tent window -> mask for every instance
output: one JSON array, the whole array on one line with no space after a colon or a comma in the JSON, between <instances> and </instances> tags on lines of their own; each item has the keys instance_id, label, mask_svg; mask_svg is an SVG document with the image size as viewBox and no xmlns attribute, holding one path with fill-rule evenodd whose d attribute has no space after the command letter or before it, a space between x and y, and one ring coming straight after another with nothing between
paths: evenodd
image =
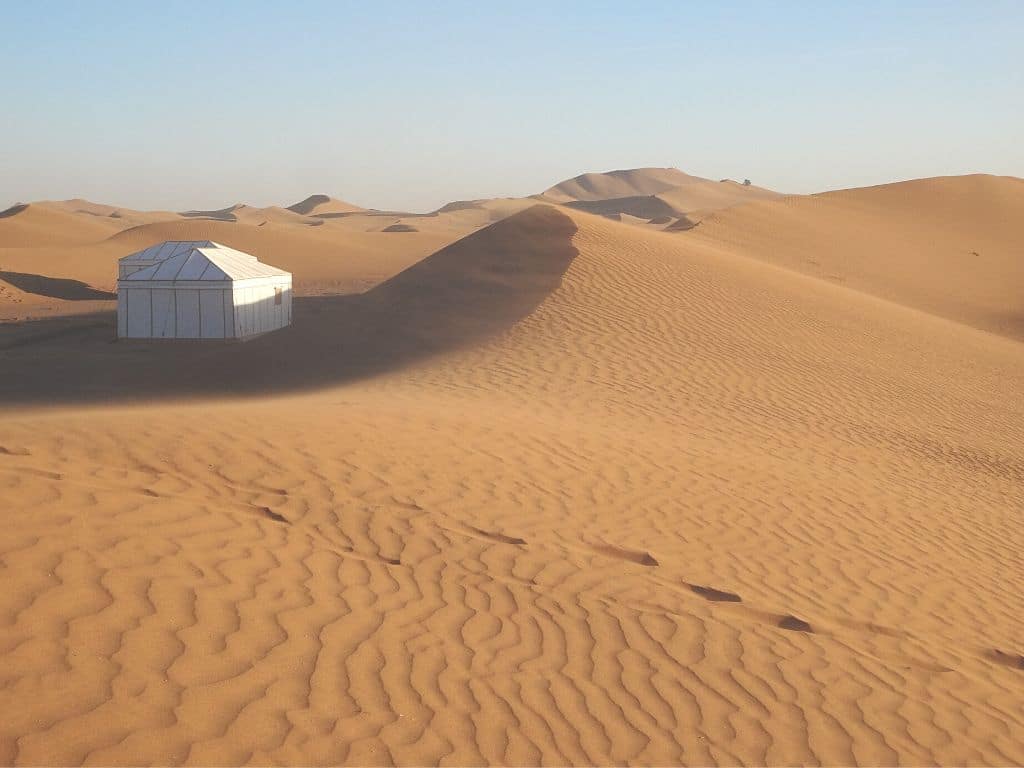
<instances>
[{"instance_id":1,"label":"tent window","mask_svg":"<svg viewBox=\"0 0 1024 768\"><path fill-rule=\"evenodd\" d=\"M282 289L278 287L275 290L275 294L274 301L275 305L282 305Z\"/></svg>"}]
</instances>

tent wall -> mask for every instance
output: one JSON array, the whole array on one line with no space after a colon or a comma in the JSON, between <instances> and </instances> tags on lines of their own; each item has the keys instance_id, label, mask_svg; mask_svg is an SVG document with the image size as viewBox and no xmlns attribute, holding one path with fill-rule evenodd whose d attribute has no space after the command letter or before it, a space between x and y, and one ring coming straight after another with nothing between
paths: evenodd
<instances>
[{"instance_id":1,"label":"tent wall","mask_svg":"<svg viewBox=\"0 0 1024 768\"><path fill-rule=\"evenodd\" d=\"M225 291L198 291L199 301L199 318L202 338L225 338Z\"/></svg>"},{"instance_id":2,"label":"tent wall","mask_svg":"<svg viewBox=\"0 0 1024 768\"><path fill-rule=\"evenodd\" d=\"M269 332L289 325L291 321L291 310L292 290L290 276L246 281L236 284L233 293L235 310L236 336L243 337Z\"/></svg>"},{"instance_id":3,"label":"tent wall","mask_svg":"<svg viewBox=\"0 0 1024 768\"><path fill-rule=\"evenodd\" d=\"M117 331L118 338L128 338L127 327L127 291L119 289L117 295L118 304L117 307L118 333Z\"/></svg>"},{"instance_id":4,"label":"tent wall","mask_svg":"<svg viewBox=\"0 0 1024 768\"><path fill-rule=\"evenodd\" d=\"M232 289L221 285L187 288L152 288L133 285L129 288L118 286L118 336L122 338L169 338L173 339L218 338L231 338L234 334Z\"/></svg>"},{"instance_id":5,"label":"tent wall","mask_svg":"<svg viewBox=\"0 0 1024 768\"><path fill-rule=\"evenodd\" d=\"M147 338L152 336L152 317L151 298L152 290L131 290L126 292L126 338Z\"/></svg>"},{"instance_id":6,"label":"tent wall","mask_svg":"<svg viewBox=\"0 0 1024 768\"><path fill-rule=\"evenodd\" d=\"M245 338L285 327L291 323L292 293L290 276L277 276L237 281L146 281L118 283L118 337L125 338L215 339Z\"/></svg>"},{"instance_id":7,"label":"tent wall","mask_svg":"<svg viewBox=\"0 0 1024 768\"><path fill-rule=\"evenodd\" d=\"M150 294L152 325L152 337L157 338L174 338L176 334L176 296L174 291L165 289L161 290L152 290Z\"/></svg>"}]
</instances>

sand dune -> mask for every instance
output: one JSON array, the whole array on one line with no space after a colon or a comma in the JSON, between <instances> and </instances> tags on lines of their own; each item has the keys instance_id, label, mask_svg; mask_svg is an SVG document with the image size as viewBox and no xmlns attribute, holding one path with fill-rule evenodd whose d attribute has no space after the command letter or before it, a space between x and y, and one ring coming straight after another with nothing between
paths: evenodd
<instances>
[{"instance_id":1,"label":"sand dune","mask_svg":"<svg viewBox=\"0 0 1024 768\"><path fill-rule=\"evenodd\" d=\"M364 210L318 194L290 208L234 205L221 209L188 211L183 214L163 211L140 211L103 205L83 200L50 201L12 208L0 218L0 270L37 278L30 284L69 279L82 283L97 296L114 289L116 258L168 239L213 239L249 252L295 273L295 288L300 295L334 295L366 290L456 239L536 204L530 199L481 200L462 206L453 204L431 214L410 214ZM112 308L110 304L64 300L58 292L27 292L0 276L0 319L9 320L70 315ZM311 210L310 216L295 212L299 208Z\"/></svg>"},{"instance_id":2,"label":"sand dune","mask_svg":"<svg viewBox=\"0 0 1024 768\"><path fill-rule=\"evenodd\" d=\"M9 510L0 538L6 589L0 593L0 760L7 763L592 764L1016 764L1024 762L1021 524L1024 501L1024 344L977 327L975 311L921 311L920 294L899 283L899 296L823 278L782 257L821 229L819 255L876 280L901 253L924 264L939 242L975 235L996 255L1012 251L1019 181L969 178L753 203L720 212L685 234L648 230L563 206L533 206L446 246L360 295L297 299L294 327L241 346L112 345L109 314L0 326L0 493ZM340 261L286 251L355 232L344 218L315 228L184 220L128 230L102 242L124 248L175 232L237 234L325 277ZM963 305L992 307L1008 268L991 267L953 285ZM843 241L867 221L891 228L901 248L849 249ZM372 233L381 243L422 236ZM441 216L416 222L447 228Z\"/></svg>"},{"instance_id":3,"label":"sand dune","mask_svg":"<svg viewBox=\"0 0 1024 768\"><path fill-rule=\"evenodd\" d=\"M296 298L294 324L289 329L228 350L216 345L110 344L114 334L113 314L43 320L13 326L0 341L0 349L6 349L5 376L0 382L0 403L147 399L160 396L265 394L277 391L314 388L360 379L496 334L526 316L557 284L574 253L570 243L574 226L570 218L551 207L537 206L440 250L361 295Z\"/></svg>"},{"instance_id":4,"label":"sand dune","mask_svg":"<svg viewBox=\"0 0 1024 768\"><path fill-rule=\"evenodd\" d=\"M928 179L763 202L716 213L684 236L811 275L980 328L1024 339L1024 263L1020 223L1024 218L1024 179L978 175Z\"/></svg>"},{"instance_id":5,"label":"sand dune","mask_svg":"<svg viewBox=\"0 0 1024 768\"><path fill-rule=\"evenodd\" d=\"M306 216L314 215L362 212L364 209L350 203L321 194L314 194L299 202L287 207L287 209L295 213Z\"/></svg>"},{"instance_id":6,"label":"sand dune","mask_svg":"<svg viewBox=\"0 0 1024 768\"><path fill-rule=\"evenodd\" d=\"M66 245L91 242L110 236L123 227L116 220L88 215L78 215L41 204L29 204L8 209L8 215L0 216L0 248L13 248L50 245Z\"/></svg>"},{"instance_id":7,"label":"sand dune","mask_svg":"<svg viewBox=\"0 0 1024 768\"><path fill-rule=\"evenodd\" d=\"M642 168L638 169L619 170L602 173L587 173L559 183L546 190L540 197L551 202L589 201L652 195L681 185L704 180L687 174L675 168Z\"/></svg>"},{"instance_id":8,"label":"sand dune","mask_svg":"<svg viewBox=\"0 0 1024 768\"><path fill-rule=\"evenodd\" d=\"M399 237L382 233L390 220L340 222L311 219L278 209L242 208L233 222L204 217L184 218L176 216L131 227L125 219L99 229L89 224L94 217L83 215L71 218L66 234L50 229L56 221L64 225L70 215L45 212L40 226L6 231L0 219L0 318L42 317L100 310L103 305L87 307L54 294L25 292L2 276L4 272L38 276L39 281L72 279L100 292L115 290L117 258L165 240L213 239L254 254L264 260L295 273L295 287L300 296L360 292L393 275L474 229L475 223L454 218L416 225L416 231ZM307 221L315 221L323 226L308 226ZM109 299L105 309L114 308Z\"/></svg>"},{"instance_id":9,"label":"sand dune","mask_svg":"<svg viewBox=\"0 0 1024 768\"><path fill-rule=\"evenodd\" d=\"M638 169L634 171L618 171L605 174L587 174L561 183L543 193L536 199L560 203L574 209L597 214L616 220L661 228L688 229L712 212L749 202L780 197L778 193L757 186L741 184L728 180L718 182L687 175L675 169ZM622 195L625 190L642 191L655 190L651 193Z\"/></svg>"},{"instance_id":10,"label":"sand dune","mask_svg":"<svg viewBox=\"0 0 1024 768\"><path fill-rule=\"evenodd\" d=\"M659 193L657 197L669 205L677 212L683 214L692 214L699 211L715 211L758 200L780 198L779 193L754 185L743 185L727 179L719 182L703 180L679 186Z\"/></svg>"},{"instance_id":11,"label":"sand dune","mask_svg":"<svg viewBox=\"0 0 1024 768\"><path fill-rule=\"evenodd\" d=\"M201 210L186 211L179 215L185 218L196 219L205 219L228 222L245 222L261 226L271 222L281 224L296 224L310 226L318 226L324 223L323 219L302 215L289 209L272 206L261 208L240 204L236 204L222 209L205 211Z\"/></svg>"},{"instance_id":12,"label":"sand dune","mask_svg":"<svg viewBox=\"0 0 1024 768\"><path fill-rule=\"evenodd\" d=\"M576 201L571 201L564 203L567 207L586 212L611 217L619 217L623 214L644 220L659 219L666 219L670 221L684 214L659 196L651 195L596 200Z\"/></svg>"}]
</instances>

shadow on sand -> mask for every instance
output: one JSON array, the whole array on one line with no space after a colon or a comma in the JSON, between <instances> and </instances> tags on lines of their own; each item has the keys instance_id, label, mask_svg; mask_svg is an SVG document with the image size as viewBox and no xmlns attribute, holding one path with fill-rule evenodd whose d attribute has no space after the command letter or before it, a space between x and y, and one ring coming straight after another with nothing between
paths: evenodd
<instances>
[{"instance_id":1,"label":"shadow on sand","mask_svg":"<svg viewBox=\"0 0 1024 768\"><path fill-rule=\"evenodd\" d=\"M0 271L0 279L25 292L47 297L71 301L94 300L116 300L117 294L96 289L83 282L71 279L50 277L36 274L5 271Z\"/></svg>"},{"instance_id":2,"label":"shadow on sand","mask_svg":"<svg viewBox=\"0 0 1024 768\"><path fill-rule=\"evenodd\" d=\"M12 217L29 208L29 204L25 203L18 203L0 212L0 219Z\"/></svg>"},{"instance_id":3,"label":"shadow on sand","mask_svg":"<svg viewBox=\"0 0 1024 768\"><path fill-rule=\"evenodd\" d=\"M295 298L291 327L242 344L214 342L117 342L115 312L0 326L0 405L118 402L201 396L251 395L322 387L394 370L428 356L477 342L504 330L531 313L558 285L577 252L571 242L577 227L569 217L549 206L538 205L475 233L443 249L362 295Z\"/></svg>"}]
</instances>

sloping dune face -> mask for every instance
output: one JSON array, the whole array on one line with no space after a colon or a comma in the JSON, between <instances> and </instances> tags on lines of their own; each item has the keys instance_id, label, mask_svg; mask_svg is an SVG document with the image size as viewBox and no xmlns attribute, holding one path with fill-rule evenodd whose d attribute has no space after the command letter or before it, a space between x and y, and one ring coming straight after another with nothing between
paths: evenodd
<instances>
[{"instance_id":1,"label":"sloping dune face","mask_svg":"<svg viewBox=\"0 0 1024 768\"><path fill-rule=\"evenodd\" d=\"M350 203L321 194L314 194L295 204L288 206L287 210L303 215L312 215L338 213L350 213L363 211L364 209Z\"/></svg>"},{"instance_id":2,"label":"sloping dune face","mask_svg":"<svg viewBox=\"0 0 1024 768\"><path fill-rule=\"evenodd\" d=\"M423 344L446 333L445 312L470 328L492 309L512 320L380 370L376 376L307 393L245 401L159 402L133 408L14 410L0 416L0 492L8 509L0 539L5 588L0 594L0 760L7 763L592 764L1016 764L1024 762L1020 620L1024 607L1020 511L1024 506L1024 346L1010 339L736 253L715 241L637 229L583 213L540 207L465 239L372 291L374 311L423 330Z\"/></svg>"},{"instance_id":3,"label":"sloping dune face","mask_svg":"<svg viewBox=\"0 0 1024 768\"><path fill-rule=\"evenodd\" d=\"M556 202L605 200L615 198L652 195L699 179L674 168L642 168L599 173L587 173L562 182L546 190L542 196L547 199Z\"/></svg>"},{"instance_id":4,"label":"sloping dune face","mask_svg":"<svg viewBox=\"0 0 1024 768\"><path fill-rule=\"evenodd\" d=\"M709 211L729 208L743 203L780 197L779 193L753 185L744 185L728 180L717 182L705 180L701 180L682 185L660 192L656 197L674 208L677 212L687 214L697 211Z\"/></svg>"},{"instance_id":5,"label":"sloping dune face","mask_svg":"<svg viewBox=\"0 0 1024 768\"><path fill-rule=\"evenodd\" d=\"M717 213L683 237L723 246L731 252L740 253L963 323L1024 340L1024 179L978 175L927 179L764 202Z\"/></svg>"},{"instance_id":6,"label":"sloping dune face","mask_svg":"<svg viewBox=\"0 0 1024 768\"><path fill-rule=\"evenodd\" d=\"M116 221L89 215L78 215L41 204L22 204L0 212L0 248L48 245L67 245L95 241L112 235L121 228Z\"/></svg>"},{"instance_id":7,"label":"sloping dune face","mask_svg":"<svg viewBox=\"0 0 1024 768\"><path fill-rule=\"evenodd\" d=\"M674 168L645 168L625 171L584 174L556 185L540 195L540 199L559 203L575 209L617 219L628 216L660 224L668 223L672 219L681 219L677 228L687 229L709 212L753 201L781 197L778 193L757 186L726 180L718 182L686 174Z\"/></svg>"}]
</instances>

